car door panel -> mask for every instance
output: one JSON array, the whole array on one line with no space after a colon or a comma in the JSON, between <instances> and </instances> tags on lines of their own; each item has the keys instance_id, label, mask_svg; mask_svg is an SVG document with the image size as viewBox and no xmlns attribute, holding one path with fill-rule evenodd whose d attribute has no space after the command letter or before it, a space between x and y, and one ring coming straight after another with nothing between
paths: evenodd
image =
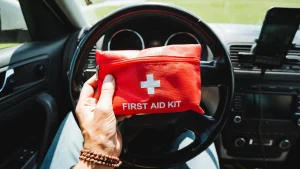
<instances>
[{"instance_id":1,"label":"car door panel","mask_svg":"<svg viewBox=\"0 0 300 169\"><path fill-rule=\"evenodd\" d=\"M4 110L9 107L21 101L35 93L39 91L45 83L48 77L49 72L47 71L49 64L49 59L47 55L43 55L36 58L34 58L9 66L5 73L12 70L14 72L10 81L6 80L5 84L1 84L7 86L1 94L0 105L0 110Z\"/></svg>"},{"instance_id":2,"label":"car door panel","mask_svg":"<svg viewBox=\"0 0 300 169\"><path fill-rule=\"evenodd\" d=\"M59 107L63 107L66 99L63 93L63 79L62 64L64 49L68 36L66 36L50 42L32 42L1 50L0 51L0 90L0 103L0 131L3 137L0 140L0 147L2 150L0 157L0 168L24 168L26 163L36 164L42 160L51 141L57 129L60 120L66 112L62 112L58 113ZM5 79L6 74L11 76ZM28 152L30 150L31 154Z\"/></svg>"}]
</instances>

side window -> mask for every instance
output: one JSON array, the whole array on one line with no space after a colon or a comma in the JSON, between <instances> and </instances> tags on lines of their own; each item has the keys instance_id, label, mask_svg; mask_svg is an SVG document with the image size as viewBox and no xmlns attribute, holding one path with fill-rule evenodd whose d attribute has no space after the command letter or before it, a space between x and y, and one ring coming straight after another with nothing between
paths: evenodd
<instances>
[{"instance_id":1,"label":"side window","mask_svg":"<svg viewBox=\"0 0 300 169\"><path fill-rule=\"evenodd\" d=\"M30 37L28 31L19 2L18 0L0 0L0 49L10 47L22 43L30 41Z\"/></svg>"}]
</instances>

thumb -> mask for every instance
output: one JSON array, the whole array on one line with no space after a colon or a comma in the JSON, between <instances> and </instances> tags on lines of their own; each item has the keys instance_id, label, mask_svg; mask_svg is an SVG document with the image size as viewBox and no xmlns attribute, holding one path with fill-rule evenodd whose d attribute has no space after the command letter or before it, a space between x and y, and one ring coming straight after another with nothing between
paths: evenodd
<instances>
[{"instance_id":1,"label":"thumb","mask_svg":"<svg viewBox=\"0 0 300 169\"><path fill-rule=\"evenodd\" d=\"M109 74L104 78L104 80L102 85L100 97L98 103L99 104L102 106L106 105L106 107L112 107L112 101L115 89L115 80L113 76Z\"/></svg>"}]
</instances>

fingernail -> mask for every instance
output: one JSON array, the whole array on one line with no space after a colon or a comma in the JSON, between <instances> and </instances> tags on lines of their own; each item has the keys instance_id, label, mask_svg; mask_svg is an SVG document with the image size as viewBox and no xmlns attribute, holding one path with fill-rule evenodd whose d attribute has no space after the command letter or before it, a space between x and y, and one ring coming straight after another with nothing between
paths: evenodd
<instances>
[{"instance_id":1,"label":"fingernail","mask_svg":"<svg viewBox=\"0 0 300 169\"><path fill-rule=\"evenodd\" d=\"M104 82L112 82L114 79L115 78L111 75L109 74L105 76Z\"/></svg>"}]
</instances>

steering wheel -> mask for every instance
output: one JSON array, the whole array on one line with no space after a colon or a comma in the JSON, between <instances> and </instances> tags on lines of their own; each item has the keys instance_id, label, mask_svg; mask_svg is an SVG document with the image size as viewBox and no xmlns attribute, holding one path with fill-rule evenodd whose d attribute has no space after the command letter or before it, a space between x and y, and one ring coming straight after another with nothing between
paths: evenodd
<instances>
[{"instance_id":1,"label":"steering wheel","mask_svg":"<svg viewBox=\"0 0 300 169\"><path fill-rule=\"evenodd\" d=\"M147 17L159 17L172 20L179 24L183 25L194 31L196 37L202 40L202 47L208 46L213 54L213 60L209 61L201 61L201 71L202 87L207 86L219 87L219 103L216 111L213 116L203 115L197 113L191 112L164 114L150 115L138 115L126 120L122 123L121 131L123 138L123 150L120 158L123 162L123 165L140 168L164 168L174 166L186 162L199 154L210 146L214 141L226 123L229 113L230 105L233 97L234 85L234 79L233 70L228 53L219 39L216 35L205 22L196 16L182 9L171 5L147 3L145 4L133 5L122 8L110 14L91 27L81 40L76 50L72 60L69 72L69 86L71 98L75 110L75 108L83 81L81 74L83 70L84 60L87 59L89 52L100 38L109 30L120 24L132 19ZM182 149L171 152L141 152L134 148L136 142L135 137L142 129L155 128L159 129L172 128L174 135L173 139L182 132L188 130L193 132L195 136L194 142Z\"/></svg>"}]
</instances>

